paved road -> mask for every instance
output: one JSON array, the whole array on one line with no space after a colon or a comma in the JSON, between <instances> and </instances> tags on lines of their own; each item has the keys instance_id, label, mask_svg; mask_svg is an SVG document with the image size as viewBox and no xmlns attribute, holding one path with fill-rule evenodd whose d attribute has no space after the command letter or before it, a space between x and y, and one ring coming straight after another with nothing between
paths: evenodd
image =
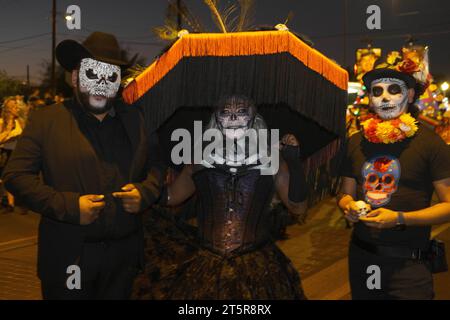
<instances>
[{"instance_id":1,"label":"paved road","mask_svg":"<svg viewBox=\"0 0 450 320\"><path fill-rule=\"evenodd\" d=\"M334 199L329 198L323 201L318 205L310 210L308 218L305 224L292 226L288 228L289 239L278 242L281 248L290 258L302 276L304 289L309 299L333 300L344 299L350 299L350 291L348 282L347 247L351 231L345 227L345 222L336 208ZM12 214L2 215L0 212L0 299L41 299L39 282L36 276L36 235L38 216L34 214L23 216ZM450 273L435 275L435 283L436 299L450 300ZM447 257L450 257L450 224L435 228L433 234L447 243Z\"/></svg>"},{"instance_id":2,"label":"paved road","mask_svg":"<svg viewBox=\"0 0 450 320\"><path fill-rule=\"evenodd\" d=\"M31 213L24 215L13 213L5 214L0 211L0 299L6 300L17 299L36 300L41 299L39 279L36 276L36 258L37 252L36 239L37 227L39 219L38 215Z\"/></svg>"},{"instance_id":3,"label":"paved road","mask_svg":"<svg viewBox=\"0 0 450 320\"><path fill-rule=\"evenodd\" d=\"M36 275L36 253L37 245L28 245L28 246L11 250L0 252L0 299L5 300L37 300L41 299L40 287L40 283Z\"/></svg>"}]
</instances>

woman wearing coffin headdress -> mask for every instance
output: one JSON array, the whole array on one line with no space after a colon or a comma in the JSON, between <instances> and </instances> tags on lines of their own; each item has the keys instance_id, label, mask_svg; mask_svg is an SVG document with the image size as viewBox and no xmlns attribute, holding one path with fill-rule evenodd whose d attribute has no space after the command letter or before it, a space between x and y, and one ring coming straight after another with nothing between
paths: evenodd
<instances>
[{"instance_id":1,"label":"woman wearing coffin headdress","mask_svg":"<svg viewBox=\"0 0 450 320\"><path fill-rule=\"evenodd\" d=\"M307 185L302 160L310 173L314 176L316 167L331 158L337 149L339 137L345 133L345 113L348 79L348 73L318 51L312 48L282 25L264 31L244 32L243 23L229 26L226 21L245 21L245 19L220 19L220 8L215 7L218 1L211 1L212 11L223 33L206 33L202 30L178 31L171 22L158 29L164 38L171 36L172 44L155 62L132 80L124 91L124 98L129 103L139 102L147 123L158 131L168 165L182 169L178 177L163 189L160 205L175 207L189 200L196 225L196 234L186 234L184 229L174 227L172 218L154 219L155 215L147 215L144 222L147 245L146 254L147 266L135 282L133 298L141 299L305 299L299 275L288 258L278 249L272 236L274 214L269 211L272 198L276 193L289 211L301 218L306 206ZM197 140L193 146L201 149L202 161L174 161L170 140L176 128L195 135L196 127L191 125L198 120L208 123L204 135L212 134L213 140L225 142L212 148ZM251 1L239 1L241 16L245 17ZM279 130L279 136L262 137L262 133L269 128ZM253 144L244 142L256 132ZM273 165L273 159L279 160L279 166ZM204 111L213 107L213 114ZM197 25L196 21L191 21L190 27ZM254 150L261 143L264 147Z\"/></svg>"},{"instance_id":2,"label":"woman wearing coffin headdress","mask_svg":"<svg viewBox=\"0 0 450 320\"><path fill-rule=\"evenodd\" d=\"M293 212L301 212L304 208L307 193L304 172L299 159L300 148L296 139L292 134L282 137L280 166L277 172L271 171L269 160L260 156L274 151L251 150L251 145L259 144L259 140L244 144L252 129L257 133L262 129L267 129L264 120L257 112L253 101L244 95L228 95L220 100L211 118L208 128L218 133L223 141L223 149L208 154L201 164L186 165L173 184L167 187L163 193L162 204L173 207L182 204L196 192L199 211L196 214L198 225L198 235L195 241L198 250L173 272L170 285L164 298L171 299L304 299L299 275L290 261L275 244L271 234L272 221L270 211L270 204L273 194L277 193L284 204ZM140 288L137 280L138 289L134 298L139 298L146 295L144 287ZM141 284L145 283L145 279L141 279Z\"/></svg>"}]
</instances>

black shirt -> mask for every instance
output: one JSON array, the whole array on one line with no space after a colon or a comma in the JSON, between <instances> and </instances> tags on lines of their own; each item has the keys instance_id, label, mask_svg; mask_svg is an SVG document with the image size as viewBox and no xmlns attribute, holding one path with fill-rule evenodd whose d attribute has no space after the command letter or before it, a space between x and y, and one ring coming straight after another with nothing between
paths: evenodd
<instances>
[{"instance_id":1,"label":"black shirt","mask_svg":"<svg viewBox=\"0 0 450 320\"><path fill-rule=\"evenodd\" d=\"M434 188L432 183L450 177L450 149L439 136L424 126L420 126L419 130L414 137L392 144L376 144L368 142L363 136L361 132L356 134L350 138L341 172L341 176L354 178L357 182L357 200L362 200L370 204L373 209L382 207L396 211L406 212L419 210L429 207ZM356 223L354 232L360 239L377 244L407 246L413 248L426 248L430 235L431 227L408 227L403 231L391 229L380 230L368 227L363 223Z\"/></svg>"},{"instance_id":2,"label":"black shirt","mask_svg":"<svg viewBox=\"0 0 450 320\"><path fill-rule=\"evenodd\" d=\"M111 196L113 192L121 191L121 188L129 182L130 169L132 160L132 148L126 130L118 117L112 109L101 122L90 113L84 111L80 113L80 129L86 137L94 150L99 162L99 167L100 187L99 194L104 194L106 205L95 222L86 226L86 241L90 242L95 241L100 241L123 238L133 233L137 230L138 223L136 215L130 214L124 211L120 200Z\"/></svg>"}]
</instances>

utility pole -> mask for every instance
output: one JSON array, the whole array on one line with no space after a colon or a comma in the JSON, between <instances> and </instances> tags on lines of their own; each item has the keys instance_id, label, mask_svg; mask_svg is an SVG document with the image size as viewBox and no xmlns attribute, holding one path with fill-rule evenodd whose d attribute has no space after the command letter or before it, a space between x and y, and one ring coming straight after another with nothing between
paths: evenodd
<instances>
[{"instance_id":1,"label":"utility pole","mask_svg":"<svg viewBox=\"0 0 450 320\"><path fill-rule=\"evenodd\" d=\"M52 55L51 76L51 91L54 96L56 93L56 65L55 67L56 61L55 53L56 43L56 0L53 0L52 11Z\"/></svg>"}]
</instances>

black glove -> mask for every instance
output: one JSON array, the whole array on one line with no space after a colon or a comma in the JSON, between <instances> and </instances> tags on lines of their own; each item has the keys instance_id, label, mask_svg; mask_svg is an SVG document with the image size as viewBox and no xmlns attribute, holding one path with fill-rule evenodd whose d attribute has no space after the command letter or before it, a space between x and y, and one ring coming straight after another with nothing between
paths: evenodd
<instances>
[{"instance_id":1,"label":"black glove","mask_svg":"<svg viewBox=\"0 0 450 320\"><path fill-rule=\"evenodd\" d=\"M306 179L303 165L300 158L300 147L298 146L286 145L281 151L283 158L287 164L290 178L289 179L289 185L288 198L291 202L295 203L299 203L305 201L307 197L307 190Z\"/></svg>"}]
</instances>

